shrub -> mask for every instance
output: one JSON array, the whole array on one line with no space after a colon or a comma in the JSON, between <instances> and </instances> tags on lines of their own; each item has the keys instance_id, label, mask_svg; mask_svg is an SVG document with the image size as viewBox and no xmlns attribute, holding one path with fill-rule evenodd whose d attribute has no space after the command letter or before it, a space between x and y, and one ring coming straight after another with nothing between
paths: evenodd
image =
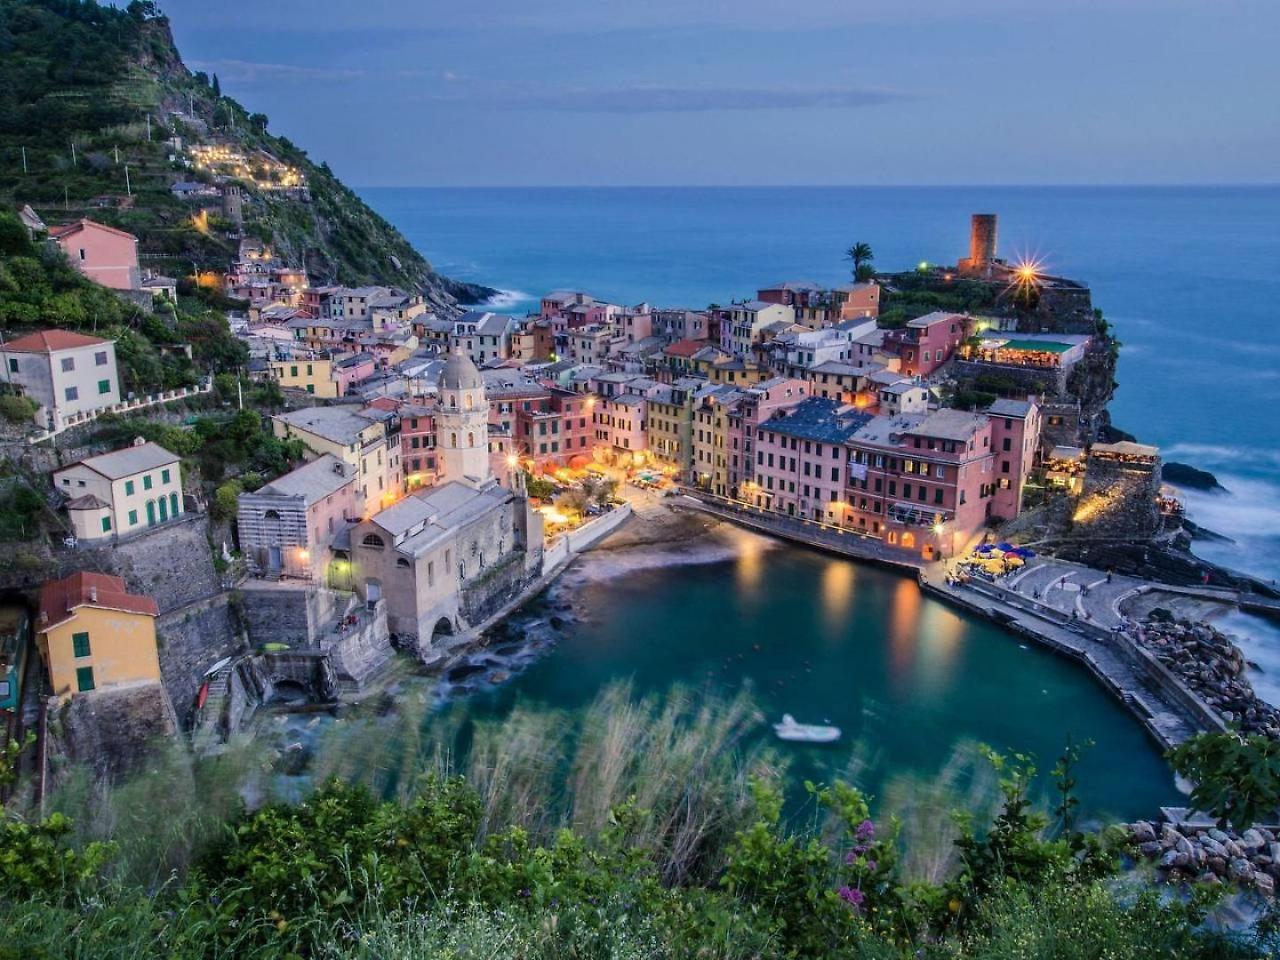
<instances>
[{"instance_id":1,"label":"shrub","mask_svg":"<svg viewBox=\"0 0 1280 960\"><path fill-rule=\"evenodd\" d=\"M0 415L12 423L22 423L31 422L34 418L38 407L36 403L29 398L10 394L0 395Z\"/></svg>"}]
</instances>

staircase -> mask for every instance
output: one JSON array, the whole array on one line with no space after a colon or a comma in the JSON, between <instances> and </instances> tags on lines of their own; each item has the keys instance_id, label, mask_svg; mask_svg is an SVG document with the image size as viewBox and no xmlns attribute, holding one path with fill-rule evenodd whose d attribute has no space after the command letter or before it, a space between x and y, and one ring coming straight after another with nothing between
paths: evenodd
<instances>
[{"instance_id":1,"label":"staircase","mask_svg":"<svg viewBox=\"0 0 1280 960\"><path fill-rule=\"evenodd\" d=\"M209 684L208 694L203 708L199 710L194 720L192 733L193 751L201 756L218 752L223 745L223 720L229 696L230 676L235 664L231 662L206 678Z\"/></svg>"}]
</instances>

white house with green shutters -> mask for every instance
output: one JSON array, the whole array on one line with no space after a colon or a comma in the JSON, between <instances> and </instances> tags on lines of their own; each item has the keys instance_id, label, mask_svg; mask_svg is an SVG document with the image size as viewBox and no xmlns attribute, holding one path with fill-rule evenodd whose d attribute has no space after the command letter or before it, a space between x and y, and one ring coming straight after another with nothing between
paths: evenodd
<instances>
[{"instance_id":1,"label":"white house with green shutters","mask_svg":"<svg viewBox=\"0 0 1280 960\"><path fill-rule=\"evenodd\" d=\"M128 447L75 462L54 472L54 487L68 498L65 507L76 539L92 541L127 536L182 516L184 512L180 458L157 444L138 438Z\"/></svg>"}]
</instances>

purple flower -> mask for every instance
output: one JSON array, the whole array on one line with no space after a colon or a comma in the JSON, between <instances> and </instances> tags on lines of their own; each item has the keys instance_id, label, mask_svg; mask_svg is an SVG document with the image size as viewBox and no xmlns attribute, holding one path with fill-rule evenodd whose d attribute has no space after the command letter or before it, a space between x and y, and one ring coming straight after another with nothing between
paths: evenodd
<instances>
[{"instance_id":1,"label":"purple flower","mask_svg":"<svg viewBox=\"0 0 1280 960\"><path fill-rule=\"evenodd\" d=\"M875 825L870 819L866 819L860 823L856 829L856 837L860 840L868 840L873 838L875 834Z\"/></svg>"},{"instance_id":2,"label":"purple flower","mask_svg":"<svg viewBox=\"0 0 1280 960\"><path fill-rule=\"evenodd\" d=\"M853 865L857 861L859 854L855 851L851 851L846 854L845 861L846 865Z\"/></svg>"},{"instance_id":3,"label":"purple flower","mask_svg":"<svg viewBox=\"0 0 1280 960\"><path fill-rule=\"evenodd\" d=\"M861 908L865 899L864 895L861 890L846 886L842 886L837 889L838 897L855 908Z\"/></svg>"},{"instance_id":4,"label":"purple flower","mask_svg":"<svg viewBox=\"0 0 1280 960\"><path fill-rule=\"evenodd\" d=\"M866 860L865 866L868 871L874 872L877 868L877 862L874 860Z\"/></svg>"}]
</instances>

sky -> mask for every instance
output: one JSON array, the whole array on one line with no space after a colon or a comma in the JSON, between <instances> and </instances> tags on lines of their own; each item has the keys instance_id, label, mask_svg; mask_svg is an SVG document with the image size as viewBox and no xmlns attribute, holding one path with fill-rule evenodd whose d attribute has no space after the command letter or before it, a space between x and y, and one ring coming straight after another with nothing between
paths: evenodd
<instances>
[{"instance_id":1,"label":"sky","mask_svg":"<svg viewBox=\"0 0 1280 960\"><path fill-rule=\"evenodd\" d=\"M189 66L218 74L223 89L355 186L1275 183L1280 169L1280 2L1269 0L379 0L161 0Z\"/></svg>"}]
</instances>

